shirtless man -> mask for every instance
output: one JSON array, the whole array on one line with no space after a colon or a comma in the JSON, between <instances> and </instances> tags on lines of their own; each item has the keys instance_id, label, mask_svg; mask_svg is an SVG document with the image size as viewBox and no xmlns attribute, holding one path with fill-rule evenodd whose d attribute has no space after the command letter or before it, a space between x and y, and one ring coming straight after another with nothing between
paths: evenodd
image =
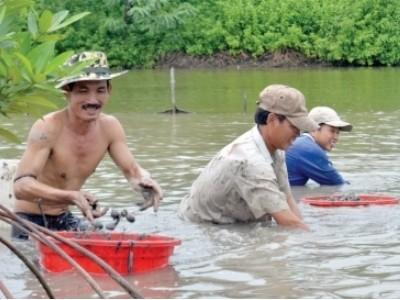
<instances>
[{"instance_id":1,"label":"shirtless man","mask_svg":"<svg viewBox=\"0 0 400 300\"><path fill-rule=\"evenodd\" d=\"M91 222L102 214L95 208L97 202L94 196L87 192L80 190L86 180L94 171L107 152L122 172L135 191L151 191L150 196L147 200L146 207L153 206L156 211L163 194L159 184L151 178L150 174L137 163L128 148L124 131L119 121L112 116L102 113L102 108L107 102L112 88L110 80L126 72L112 74L109 69L106 56L101 52L83 52L72 57L67 64L72 65L78 62L89 60L94 62L79 75L62 80L57 86L63 90L68 104L64 109L48 114L35 122L30 131L27 142L27 147L19 163L14 182L14 192L17 199L14 208L15 212L21 217L42 226L55 230L77 230L80 220L69 212L69 205L76 205L87 219ZM26 234L13 227L12 237L27 238Z\"/></svg>"}]
</instances>

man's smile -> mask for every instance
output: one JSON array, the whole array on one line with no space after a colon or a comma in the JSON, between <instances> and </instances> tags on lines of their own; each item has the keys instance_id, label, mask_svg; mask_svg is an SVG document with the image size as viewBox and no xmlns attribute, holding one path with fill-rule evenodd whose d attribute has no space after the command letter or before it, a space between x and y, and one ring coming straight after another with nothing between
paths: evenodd
<instances>
[{"instance_id":1,"label":"man's smile","mask_svg":"<svg viewBox=\"0 0 400 300\"><path fill-rule=\"evenodd\" d=\"M99 104L83 104L81 107L83 110L94 109L96 110L101 108L101 105Z\"/></svg>"}]
</instances>

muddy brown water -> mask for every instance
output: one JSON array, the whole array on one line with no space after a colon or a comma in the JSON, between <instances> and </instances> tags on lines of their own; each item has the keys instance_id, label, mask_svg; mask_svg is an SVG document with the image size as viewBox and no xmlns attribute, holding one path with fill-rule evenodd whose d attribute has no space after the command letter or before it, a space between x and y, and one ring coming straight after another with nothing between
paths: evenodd
<instances>
[{"instance_id":1,"label":"muddy brown water","mask_svg":"<svg viewBox=\"0 0 400 300\"><path fill-rule=\"evenodd\" d=\"M147 106L138 101L130 103L120 94L110 102L109 111L118 117L126 129L129 145L137 160L152 173L165 190L165 197L158 212L148 210L141 212L136 204L141 197L131 193L125 180L109 158L105 159L85 185L86 189L97 195L102 204L136 212L136 223L122 222L118 228L125 232L157 233L182 239L182 244L176 247L169 266L160 270L126 277L145 297L154 298L399 298L400 262L400 205L354 207L324 208L299 204L305 221L312 228L309 232L262 226L258 224L219 226L184 222L177 217L176 212L179 203L202 168L219 149L252 126L252 108L250 100L261 87L260 82L289 82L296 86L301 86L313 105L326 104L337 107L343 118L353 123L355 131L342 134L337 147L330 155L335 165L352 184L337 188L322 188L315 184L292 190L298 200L301 196L339 192L370 193L378 192L400 197L400 161L399 154L400 134L399 85L394 83L400 72L396 69L358 70L335 70L286 70L267 72L261 70L238 74L227 71L188 71L177 73L178 85L177 95L187 97L178 99L178 105L194 113L174 116L154 113L168 107L168 77L159 71L139 71L114 85L129 90L126 82L133 81L131 93L146 100ZM17 298L44 298L44 294L36 280L18 259L0 245L0 278ZM96 296L76 272L57 274L43 272L59 298L90 298ZM127 296L107 276L97 276L96 280L110 297L121 298ZM22 153L23 145L0 144L0 158L14 158ZM3 120L2 124L8 124L24 135L32 120L21 119L17 121ZM17 242L17 246L33 260L37 260L36 248L30 243ZM236 84L241 78L242 90L248 90L248 113L243 112L243 94ZM7 229L0 233L8 237ZM155 99L162 94L166 96L162 99ZM134 86L140 79L142 84Z\"/></svg>"}]
</instances>

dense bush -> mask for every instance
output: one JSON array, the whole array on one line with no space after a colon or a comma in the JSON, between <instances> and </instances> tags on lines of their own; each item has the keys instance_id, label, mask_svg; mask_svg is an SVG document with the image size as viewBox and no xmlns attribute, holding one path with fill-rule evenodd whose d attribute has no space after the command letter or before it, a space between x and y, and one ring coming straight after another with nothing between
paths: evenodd
<instances>
[{"instance_id":1,"label":"dense bush","mask_svg":"<svg viewBox=\"0 0 400 300\"><path fill-rule=\"evenodd\" d=\"M220 0L87 0L37 0L40 5L58 10L67 9L74 13L87 10L93 13L83 21L73 26L64 42L60 44L59 50L96 48L108 52L112 65L123 67L152 67L163 54L180 53L198 56L208 56L222 52L234 56L244 54L256 57L279 50L292 49L312 58L317 58L338 65L398 65L400 61L400 1L393 0Z\"/></svg>"}]
</instances>

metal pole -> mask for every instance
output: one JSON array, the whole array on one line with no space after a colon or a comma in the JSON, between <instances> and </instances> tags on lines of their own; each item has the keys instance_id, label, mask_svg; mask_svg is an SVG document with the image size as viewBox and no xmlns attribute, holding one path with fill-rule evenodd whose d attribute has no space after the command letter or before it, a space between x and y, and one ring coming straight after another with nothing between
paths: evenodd
<instances>
[{"instance_id":1,"label":"metal pole","mask_svg":"<svg viewBox=\"0 0 400 300\"><path fill-rule=\"evenodd\" d=\"M170 77L171 95L172 109L172 113L175 114L176 112L176 107L175 90L175 85L176 81L175 80L175 76L174 67L171 67L170 70Z\"/></svg>"},{"instance_id":2,"label":"metal pole","mask_svg":"<svg viewBox=\"0 0 400 300\"><path fill-rule=\"evenodd\" d=\"M245 92L242 93L243 108L243 112L246 113L247 113L247 93Z\"/></svg>"}]
</instances>

